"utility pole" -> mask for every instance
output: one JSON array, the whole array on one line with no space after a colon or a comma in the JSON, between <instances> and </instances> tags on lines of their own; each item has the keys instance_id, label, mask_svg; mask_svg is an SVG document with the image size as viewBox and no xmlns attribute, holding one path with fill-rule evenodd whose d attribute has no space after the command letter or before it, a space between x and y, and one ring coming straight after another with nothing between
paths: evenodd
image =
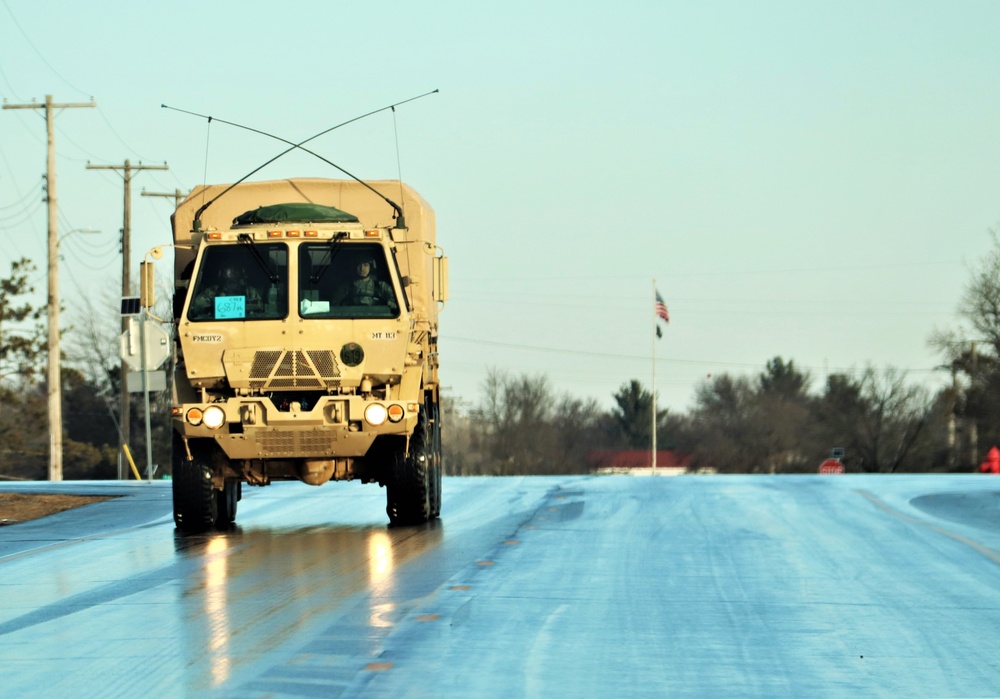
<instances>
[{"instance_id":1,"label":"utility pole","mask_svg":"<svg viewBox=\"0 0 1000 699\"><path fill-rule=\"evenodd\" d=\"M56 167L54 137L54 111L69 108L91 108L97 106L93 99L88 103L53 103L51 95L46 95L44 104L35 103L25 104L2 104L3 109L44 109L47 132L46 196L48 207L48 258L47 265L48 287L47 309L48 337L47 389L48 399L49 457L49 481L61 481L63 477L63 446L62 433L60 345L58 275L58 217L56 183Z\"/></svg>"},{"instance_id":2,"label":"utility pole","mask_svg":"<svg viewBox=\"0 0 1000 699\"><path fill-rule=\"evenodd\" d=\"M152 170L168 170L166 163L158 166L131 165L130 160L125 160L123 166L101 165L87 164L86 169L98 170L103 169L117 171L121 170L124 182L124 209L121 245L123 262L122 271L122 297L131 296L130 265L131 211L131 183L133 171ZM128 384L128 366L123 359L120 368L121 404L121 430L124 445L130 440L130 400ZM124 478L126 473L122 459L122 448L119 448L119 478ZM129 329L129 318L122 316L122 332Z\"/></svg>"},{"instance_id":3,"label":"utility pole","mask_svg":"<svg viewBox=\"0 0 1000 699\"><path fill-rule=\"evenodd\" d=\"M141 196L165 197L168 198L172 197L175 201L175 209L177 208L187 195L179 189L175 189L174 193L164 193L148 192L144 190L141 192Z\"/></svg>"},{"instance_id":4,"label":"utility pole","mask_svg":"<svg viewBox=\"0 0 1000 699\"><path fill-rule=\"evenodd\" d=\"M971 464L974 469L979 465L978 450L978 416L973 409L969 428L969 432ZM978 356L976 346L976 341L971 341L971 360L970 383L974 394L978 377Z\"/></svg>"},{"instance_id":5,"label":"utility pole","mask_svg":"<svg viewBox=\"0 0 1000 699\"><path fill-rule=\"evenodd\" d=\"M952 387L951 392L952 396L947 425L947 438L948 450L949 470L954 470L957 462L956 435L956 411L959 392L957 370L957 361L952 361L951 368Z\"/></svg>"}]
</instances>

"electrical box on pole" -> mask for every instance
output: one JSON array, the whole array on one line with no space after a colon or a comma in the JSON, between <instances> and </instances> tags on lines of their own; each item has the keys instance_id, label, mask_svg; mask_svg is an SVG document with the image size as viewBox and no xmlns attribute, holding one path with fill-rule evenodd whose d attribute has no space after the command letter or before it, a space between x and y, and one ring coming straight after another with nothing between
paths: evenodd
<instances>
[{"instance_id":1,"label":"electrical box on pole","mask_svg":"<svg viewBox=\"0 0 1000 699\"><path fill-rule=\"evenodd\" d=\"M153 263L144 261L140 263L140 304L143 308L150 309L155 303L154 267Z\"/></svg>"}]
</instances>

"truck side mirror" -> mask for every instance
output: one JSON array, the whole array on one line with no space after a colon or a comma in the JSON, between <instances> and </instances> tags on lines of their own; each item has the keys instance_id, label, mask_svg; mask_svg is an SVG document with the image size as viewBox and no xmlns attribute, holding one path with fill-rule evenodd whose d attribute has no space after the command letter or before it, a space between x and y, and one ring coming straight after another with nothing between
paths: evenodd
<instances>
[{"instance_id":1,"label":"truck side mirror","mask_svg":"<svg viewBox=\"0 0 1000 699\"><path fill-rule=\"evenodd\" d=\"M448 258L444 256L434 258L433 273L433 297L436 302L446 302L448 298Z\"/></svg>"}]
</instances>

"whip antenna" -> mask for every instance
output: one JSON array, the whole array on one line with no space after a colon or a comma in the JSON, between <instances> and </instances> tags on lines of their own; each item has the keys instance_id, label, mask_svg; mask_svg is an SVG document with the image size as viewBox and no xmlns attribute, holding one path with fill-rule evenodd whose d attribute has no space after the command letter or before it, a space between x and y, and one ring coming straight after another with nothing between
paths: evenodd
<instances>
[{"instance_id":1,"label":"whip antenna","mask_svg":"<svg viewBox=\"0 0 1000 699\"><path fill-rule=\"evenodd\" d=\"M400 196L400 200L404 202L403 184L403 180L401 172L401 160L399 150L399 140L395 106L393 106L392 111L397 163L397 176L399 184Z\"/></svg>"},{"instance_id":2,"label":"whip antenna","mask_svg":"<svg viewBox=\"0 0 1000 699\"><path fill-rule=\"evenodd\" d=\"M261 130L221 119L161 104L160 107L206 119L240 128L269 137L290 145L290 148L286 149L250 172L228 187L197 210L194 217L193 228L197 231L201 229L200 216L210 205L251 176L265 167L293 150L298 149L320 159L366 187L389 204L395 211L397 228L405 228L405 221L401 207L362 180L326 158L301 146L325 134L359 120L390 109L394 111L396 107L440 91L436 89L431 91L366 113L326 129L300 142L296 143Z\"/></svg>"}]
</instances>

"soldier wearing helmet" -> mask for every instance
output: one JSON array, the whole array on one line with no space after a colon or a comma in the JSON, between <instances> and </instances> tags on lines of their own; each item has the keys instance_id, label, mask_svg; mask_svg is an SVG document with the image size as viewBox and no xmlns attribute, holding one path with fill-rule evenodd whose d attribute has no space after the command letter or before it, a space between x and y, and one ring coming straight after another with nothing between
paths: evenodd
<instances>
[{"instance_id":1,"label":"soldier wearing helmet","mask_svg":"<svg viewBox=\"0 0 1000 699\"><path fill-rule=\"evenodd\" d=\"M262 298L258 290L247 282L244 270L238 265L231 261L227 261L219 269L215 283L202 289L195 297L191 304L190 313L200 315L216 306L217 299L232 298L242 298L244 302L244 309L258 311L263 308Z\"/></svg>"},{"instance_id":2,"label":"soldier wearing helmet","mask_svg":"<svg viewBox=\"0 0 1000 699\"><path fill-rule=\"evenodd\" d=\"M341 287L333 296L332 303L336 305L386 305L395 310L397 306L394 292L390 284L378 279L376 275L377 264L375 258L367 253L357 258L354 269L356 275L355 279Z\"/></svg>"}]
</instances>

